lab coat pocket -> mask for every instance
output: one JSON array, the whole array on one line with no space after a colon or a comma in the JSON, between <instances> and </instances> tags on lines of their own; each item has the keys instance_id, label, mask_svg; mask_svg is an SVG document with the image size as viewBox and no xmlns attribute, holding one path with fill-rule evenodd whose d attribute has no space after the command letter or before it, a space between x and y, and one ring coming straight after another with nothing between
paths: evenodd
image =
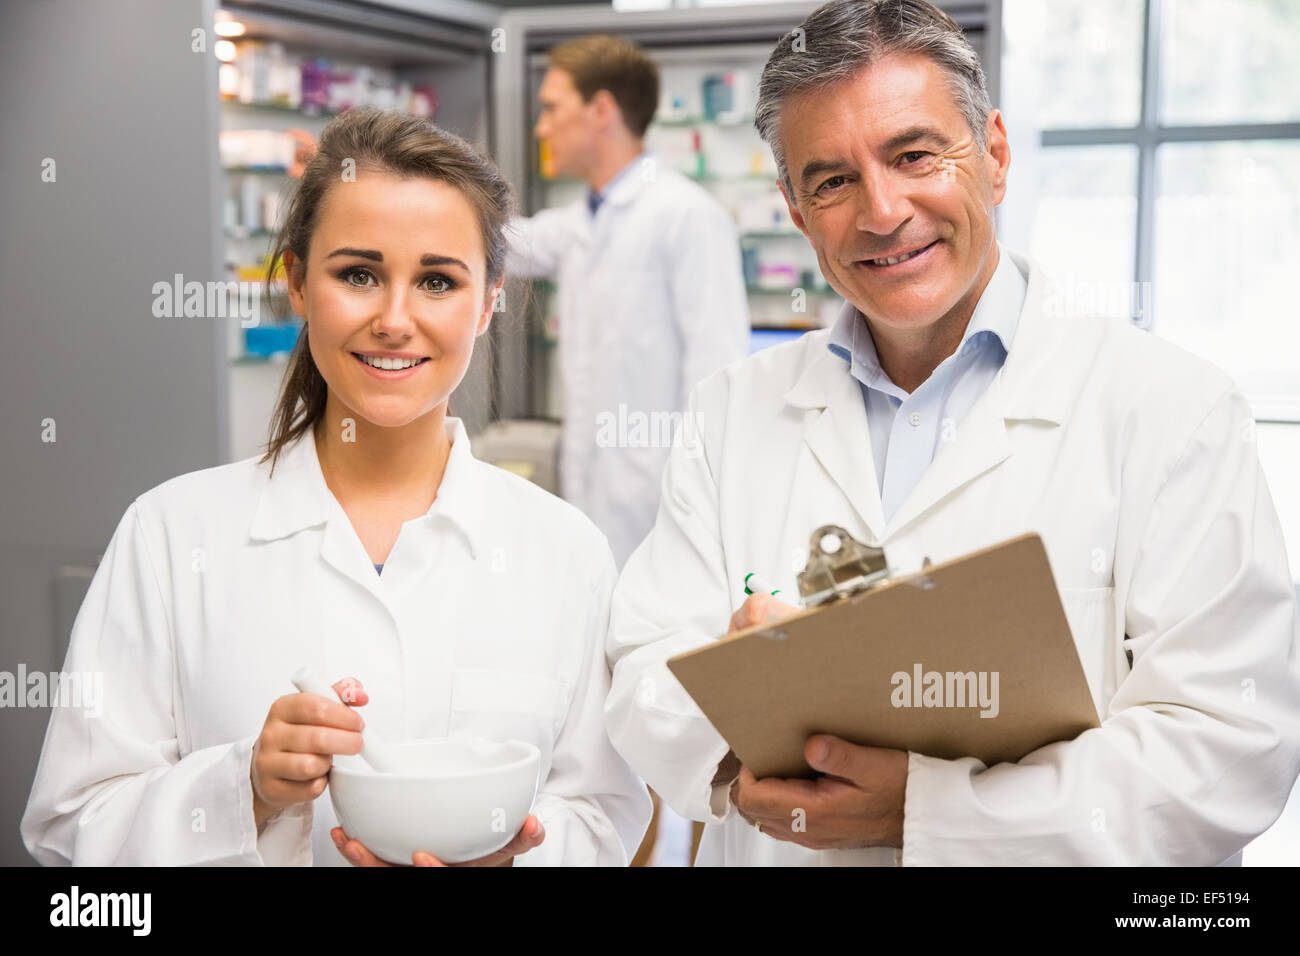
<instances>
[{"instance_id":1,"label":"lab coat pocket","mask_svg":"<svg viewBox=\"0 0 1300 956\"><path fill-rule=\"evenodd\" d=\"M1060 596L1084 673L1096 707L1099 719L1106 720L1107 712L1104 702L1111 700L1116 688L1115 655L1116 651L1114 606L1115 596L1113 587L1095 588L1060 588Z\"/></svg>"},{"instance_id":2,"label":"lab coat pocket","mask_svg":"<svg viewBox=\"0 0 1300 956\"><path fill-rule=\"evenodd\" d=\"M566 681L535 674L483 669L458 669L453 676L450 732L484 737L495 740L517 739L535 743L547 759L568 707L570 688Z\"/></svg>"}]
</instances>

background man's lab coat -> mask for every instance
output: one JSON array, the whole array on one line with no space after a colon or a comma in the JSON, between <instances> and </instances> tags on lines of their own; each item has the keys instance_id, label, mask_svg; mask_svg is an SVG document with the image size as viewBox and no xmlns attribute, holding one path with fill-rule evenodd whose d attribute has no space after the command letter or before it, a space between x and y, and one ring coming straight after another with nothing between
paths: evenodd
<instances>
[{"instance_id":1,"label":"background man's lab coat","mask_svg":"<svg viewBox=\"0 0 1300 956\"><path fill-rule=\"evenodd\" d=\"M561 494L584 511L606 535L619 566L653 526L661 478L672 434L669 416L682 413L688 391L702 377L746 355L749 330L748 310L736 230L725 209L698 185L664 165L652 154L644 154L612 187L593 218L584 199L514 222L508 270L515 275L554 276L558 284L559 350L563 419L559 466ZM602 435L600 420L615 425ZM634 430L639 416L644 423L639 436Z\"/></svg>"},{"instance_id":2,"label":"background man's lab coat","mask_svg":"<svg viewBox=\"0 0 1300 956\"><path fill-rule=\"evenodd\" d=\"M1122 322L1064 317L1060 299L1039 270L1011 254L1030 287L1006 364L890 521L883 518L862 394L844 361L827 351L828 331L816 331L709 378L691 396L703 424L703 449L673 449L655 530L629 561L614 595L609 650L616 667L606 714L611 740L630 763L679 814L709 823L698 855L700 864L880 865L1077 864L1216 864L1227 860L1278 818L1300 768L1300 679L1295 650L1295 598L1279 523L1258 462L1250 408L1225 374L1198 358ZM891 566L906 573L1033 530L1042 535L1102 726L1006 765L909 754L903 848L815 851L757 833L710 783L728 747L665 667L667 658L718 638L744 599L743 577L755 570L792 595L813 528L829 522L885 550Z\"/></svg>"}]
</instances>

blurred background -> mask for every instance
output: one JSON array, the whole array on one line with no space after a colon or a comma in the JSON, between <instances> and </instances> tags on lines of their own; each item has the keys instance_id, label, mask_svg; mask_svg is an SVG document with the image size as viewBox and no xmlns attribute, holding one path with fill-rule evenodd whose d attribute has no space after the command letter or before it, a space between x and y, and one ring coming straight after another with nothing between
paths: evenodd
<instances>
[{"instance_id":1,"label":"blurred background","mask_svg":"<svg viewBox=\"0 0 1300 956\"><path fill-rule=\"evenodd\" d=\"M153 316L151 287L174 276L260 280L296 168L331 115L367 103L422 115L488 148L528 214L580 198L585 184L557 177L533 131L548 48L585 32L619 33L645 46L661 67L661 99L646 145L712 193L736 220L755 350L829 323L839 306L776 189L773 157L752 127L757 80L771 46L817 4L622 2L578 5L457 0L7 0L0 9L0 84L4 375L0 380L4 496L0 521L0 671L58 669L75 615L115 524L134 497L171 476L258 454L299 319L263 308L258 325ZM1123 318L1214 361L1236 378L1255 408L1259 450L1287 537L1292 571L1300 575L1300 313L1293 289L1300 276L1300 2L1282 0L949 0L939 3L966 31L984 61L993 102L1003 111L1013 155L1007 198L998 213L1001 241L1031 254L1067 283L1075 307ZM551 283L509 281L504 320L494 321L452 403L482 456L555 491L555 446L562 410L555 357L560 330ZM31 863L17 833L49 714L19 707L0 714L6 770L0 789L0 864ZM1300 862L1300 808L1294 798L1282 820L1244 852L1246 865ZM640 862L684 865L691 855L691 828L666 826ZM30 448L44 420L57 420L59 441ZM806 291L807 309L792 310L793 289ZM41 175L56 160L58 190Z\"/></svg>"}]
</instances>

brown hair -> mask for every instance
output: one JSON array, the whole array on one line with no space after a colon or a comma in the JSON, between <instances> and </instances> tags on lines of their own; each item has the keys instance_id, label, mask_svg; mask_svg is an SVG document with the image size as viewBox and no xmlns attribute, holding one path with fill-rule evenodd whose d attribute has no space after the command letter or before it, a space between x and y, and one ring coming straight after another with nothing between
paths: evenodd
<instances>
[{"instance_id":1,"label":"brown hair","mask_svg":"<svg viewBox=\"0 0 1300 956\"><path fill-rule=\"evenodd\" d=\"M611 35L597 34L576 38L552 48L548 54L550 65L568 72L585 103L601 89L609 91L619 107L628 130L638 139L643 136L657 108L659 96L659 72L656 64L641 47L625 39Z\"/></svg>"},{"instance_id":2,"label":"brown hair","mask_svg":"<svg viewBox=\"0 0 1300 956\"><path fill-rule=\"evenodd\" d=\"M458 189L477 211L486 255L486 276L488 289L504 276L507 248L505 232L513 207L512 191L492 161L462 138L424 119L394 111L368 107L350 109L326 124L316 154L310 159L287 205L284 223L274 244L266 279L269 298L271 281L282 264L284 251L291 251L304 269L319 210L330 188L340 182L345 162L351 161L358 172L363 169L438 180ZM305 322L291 355L271 423L270 436L261 462L271 461L272 473L280 453L320 422L326 407L327 387L309 351L309 326Z\"/></svg>"}]
</instances>

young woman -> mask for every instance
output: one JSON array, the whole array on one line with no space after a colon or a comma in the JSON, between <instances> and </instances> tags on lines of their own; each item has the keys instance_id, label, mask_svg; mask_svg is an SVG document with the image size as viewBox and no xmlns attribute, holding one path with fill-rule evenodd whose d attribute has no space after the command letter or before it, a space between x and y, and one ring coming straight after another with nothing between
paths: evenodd
<instances>
[{"instance_id":1,"label":"young woman","mask_svg":"<svg viewBox=\"0 0 1300 956\"><path fill-rule=\"evenodd\" d=\"M364 708L366 723L393 740L459 734L529 740L541 749L540 789L532 815L503 851L478 863L626 865L651 815L647 791L608 743L602 720L608 679L603 645L615 568L604 538L580 512L520 478L474 459L462 422L447 415L447 400L467 370L475 338L487 329L502 283L510 191L492 164L462 140L414 117L356 108L331 121L293 196L271 265L284 262L292 306L306 322L289 365L266 456L182 476L151 490L131 504L114 535L74 626L66 670L104 673L103 715L55 709L21 829L27 848L43 864L315 864L379 862L338 827L325 789L332 755L359 753L362 716L339 701L291 691L290 676L303 663L333 680L346 675L360 683L335 689ZM437 865L422 852L411 862Z\"/></svg>"}]
</instances>

